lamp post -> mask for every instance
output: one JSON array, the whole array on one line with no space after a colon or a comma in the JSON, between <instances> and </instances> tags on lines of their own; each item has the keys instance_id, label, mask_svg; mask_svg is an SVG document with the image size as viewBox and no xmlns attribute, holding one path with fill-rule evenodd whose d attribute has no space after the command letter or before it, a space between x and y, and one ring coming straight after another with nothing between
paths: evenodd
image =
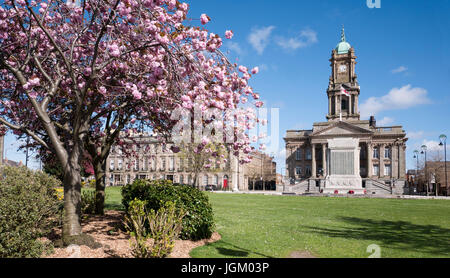
<instances>
[{"instance_id":1,"label":"lamp post","mask_svg":"<svg viewBox=\"0 0 450 278\"><path fill-rule=\"evenodd\" d=\"M448 195L450 190L448 186L447 179L447 172L446 161L446 142L447 136L444 134L440 135L440 141L441 141L439 145L444 147L444 163L445 179L445 183L447 191L447 195Z\"/></svg>"},{"instance_id":2,"label":"lamp post","mask_svg":"<svg viewBox=\"0 0 450 278\"><path fill-rule=\"evenodd\" d=\"M426 179L425 185L426 183L427 196L429 196L429 189L427 169L427 147L426 145L422 145L421 147L422 151L421 154L424 154L425 160L425 181Z\"/></svg>"},{"instance_id":3,"label":"lamp post","mask_svg":"<svg viewBox=\"0 0 450 278\"><path fill-rule=\"evenodd\" d=\"M414 157L416 160L416 169L415 182L417 181L417 185L418 187L419 182L418 181L419 181L418 176L419 160L419 152L418 150L414 150ZM419 188L416 188L416 189L417 190Z\"/></svg>"}]
</instances>

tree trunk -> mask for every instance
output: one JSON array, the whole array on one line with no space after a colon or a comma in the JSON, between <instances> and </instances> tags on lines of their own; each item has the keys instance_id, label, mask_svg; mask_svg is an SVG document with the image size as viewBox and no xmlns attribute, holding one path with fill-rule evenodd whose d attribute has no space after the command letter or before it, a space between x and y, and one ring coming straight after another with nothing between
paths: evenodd
<instances>
[{"instance_id":1,"label":"tree trunk","mask_svg":"<svg viewBox=\"0 0 450 278\"><path fill-rule=\"evenodd\" d=\"M64 179L64 212L63 225L62 240L65 245L69 245L72 241L75 236L80 236L82 232L81 225L81 179L80 168L79 163L73 164L74 159L76 162L78 158L74 158L68 164L65 170Z\"/></svg>"},{"instance_id":2,"label":"tree trunk","mask_svg":"<svg viewBox=\"0 0 450 278\"><path fill-rule=\"evenodd\" d=\"M98 215L104 215L105 192L106 185L105 184L105 169L106 163L99 163L97 162L94 166L95 175L96 183L95 204L95 214ZM106 162L106 160L103 161Z\"/></svg>"}]
</instances>

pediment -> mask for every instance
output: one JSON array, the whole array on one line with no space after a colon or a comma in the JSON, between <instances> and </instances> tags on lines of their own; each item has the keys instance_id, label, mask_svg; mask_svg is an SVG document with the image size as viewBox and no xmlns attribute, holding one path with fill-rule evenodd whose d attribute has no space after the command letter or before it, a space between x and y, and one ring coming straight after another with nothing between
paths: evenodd
<instances>
[{"instance_id":1,"label":"pediment","mask_svg":"<svg viewBox=\"0 0 450 278\"><path fill-rule=\"evenodd\" d=\"M344 122L338 122L328 127L313 133L311 136L331 136L342 135L361 134L368 134L366 135L372 134L372 131L362 128L358 126L354 125Z\"/></svg>"}]
</instances>

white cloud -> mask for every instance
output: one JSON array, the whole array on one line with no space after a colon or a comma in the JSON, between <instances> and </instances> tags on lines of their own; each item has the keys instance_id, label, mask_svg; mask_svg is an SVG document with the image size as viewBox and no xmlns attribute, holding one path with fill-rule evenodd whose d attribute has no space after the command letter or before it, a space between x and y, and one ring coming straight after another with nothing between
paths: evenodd
<instances>
[{"instance_id":1,"label":"white cloud","mask_svg":"<svg viewBox=\"0 0 450 278\"><path fill-rule=\"evenodd\" d=\"M257 52L260 55L262 55L269 41L269 38L275 26L267 26L269 27L256 28L252 28L252 33L248 36L248 40L249 42Z\"/></svg>"},{"instance_id":2,"label":"white cloud","mask_svg":"<svg viewBox=\"0 0 450 278\"><path fill-rule=\"evenodd\" d=\"M368 99L360 106L361 116L365 118L370 116L375 115L381 111L389 110L406 109L419 105L423 104L427 104L431 102L427 96L428 93L426 89L416 87L413 89L411 85L407 85L400 88L393 88L388 94L381 97L372 97Z\"/></svg>"},{"instance_id":3,"label":"white cloud","mask_svg":"<svg viewBox=\"0 0 450 278\"><path fill-rule=\"evenodd\" d=\"M295 50L299 48L303 48L318 42L317 36L317 32L314 31L310 29L303 29L297 37L290 38L278 37L277 40L277 44L283 48L287 50Z\"/></svg>"},{"instance_id":4,"label":"white cloud","mask_svg":"<svg viewBox=\"0 0 450 278\"><path fill-rule=\"evenodd\" d=\"M440 142L439 141L429 140L424 139L422 143L422 145L426 145L427 147L427 151L443 151L443 146L439 146ZM447 147L449 147L448 145Z\"/></svg>"},{"instance_id":5,"label":"white cloud","mask_svg":"<svg viewBox=\"0 0 450 278\"><path fill-rule=\"evenodd\" d=\"M395 74L404 72L408 70L408 68L404 66L401 66L399 67L390 71L394 74Z\"/></svg>"},{"instance_id":6,"label":"white cloud","mask_svg":"<svg viewBox=\"0 0 450 278\"><path fill-rule=\"evenodd\" d=\"M238 55L242 55L243 53L242 49L239 44L240 43L234 42L233 42L230 41L226 42L225 46L230 50L234 52Z\"/></svg>"},{"instance_id":7,"label":"white cloud","mask_svg":"<svg viewBox=\"0 0 450 278\"><path fill-rule=\"evenodd\" d=\"M424 132L422 131L418 131L416 132L407 132L407 137L410 139L418 139L423 138L424 134Z\"/></svg>"},{"instance_id":8,"label":"white cloud","mask_svg":"<svg viewBox=\"0 0 450 278\"><path fill-rule=\"evenodd\" d=\"M377 126L387 126L393 123L394 121L394 119L389 117L385 117L382 119L377 121Z\"/></svg>"}]
</instances>

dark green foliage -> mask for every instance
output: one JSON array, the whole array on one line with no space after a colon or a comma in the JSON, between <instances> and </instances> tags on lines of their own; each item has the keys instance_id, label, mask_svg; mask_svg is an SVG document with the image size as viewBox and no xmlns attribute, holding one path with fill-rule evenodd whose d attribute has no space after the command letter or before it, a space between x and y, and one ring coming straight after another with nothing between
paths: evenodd
<instances>
[{"instance_id":1,"label":"dark green foliage","mask_svg":"<svg viewBox=\"0 0 450 278\"><path fill-rule=\"evenodd\" d=\"M86 190L82 190L81 197L81 209L83 214L93 214L95 211L95 190L91 189L84 189Z\"/></svg>"},{"instance_id":2,"label":"dark green foliage","mask_svg":"<svg viewBox=\"0 0 450 278\"><path fill-rule=\"evenodd\" d=\"M46 235L57 219L59 209L61 201L58 200L55 189L60 183L57 179L42 172L35 172L23 167L18 168L12 167L0 167L0 257L40 257L43 251L49 247L37 239Z\"/></svg>"},{"instance_id":3,"label":"dark green foliage","mask_svg":"<svg viewBox=\"0 0 450 278\"><path fill-rule=\"evenodd\" d=\"M152 209L156 211L160 209L162 205L168 202L174 202L178 208L183 209L186 214L183 219L183 228L180 234L181 239L201 240L200 239L210 238L215 228L213 216L213 211L207 195L203 192L195 188L188 185L174 185L171 181L161 180L156 181L140 180L136 180L131 184L127 185L122 188L122 203L127 211L130 202L136 198L146 202L146 208L149 212Z\"/></svg>"}]
</instances>

